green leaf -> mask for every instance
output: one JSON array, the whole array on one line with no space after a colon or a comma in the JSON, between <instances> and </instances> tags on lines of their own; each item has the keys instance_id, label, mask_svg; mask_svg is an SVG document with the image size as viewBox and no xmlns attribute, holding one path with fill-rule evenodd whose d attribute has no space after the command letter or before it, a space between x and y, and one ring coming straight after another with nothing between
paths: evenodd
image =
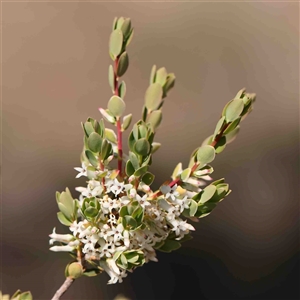
<instances>
[{"instance_id":1,"label":"green leaf","mask_svg":"<svg viewBox=\"0 0 300 300\"><path fill-rule=\"evenodd\" d=\"M129 65L129 58L127 52L123 52L119 59L117 70L117 75L120 77L126 73L124 72L126 72Z\"/></svg>"},{"instance_id":2,"label":"green leaf","mask_svg":"<svg viewBox=\"0 0 300 300\"><path fill-rule=\"evenodd\" d=\"M119 18L115 17L113 23L112 30L113 32L116 28L118 19Z\"/></svg>"},{"instance_id":3,"label":"green leaf","mask_svg":"<svg viewBox=\"0 0 300 300\"><path fill-rule=\"evenodd\" d=\"M176 77L175 77L174 73L169 73L171 74L168 74L166 83L165 84L163 87L163 97L166 97L168 92L169 92L170 89L174 87L175 83L175 81Z\"/></svg>"},{"instance_id":4,"label":"green leaf","mask_svg":"<svg viewBox=\"0 0 300 300\"><path fill-rule=\"evenodd\" d=\"M182 163L178 163L173 172L172 176L171 176L174 181L177 177L182 171Z\"/></svg>"},{"instance_id":5,"label":"green leaf","mask_svg":"<svg viewBox=\"0 0 300 300\"><path fill-rule=\"evenodd\" d=\"M190 208L189 215L192 216L194 216L197 211L198 207L198 205L196 201L192 200L191 199Z\"/></svg>"},{"instance_id":6,"label":"green leaf","mask_svg":"<svg viewBox=\"0 0 300 300\"><path fill-rule=\"evenodd\" d=\"M116 29L111 33L110 37L109 46L109 50L111 54L115 57L116 57L121 53L123 41L123 34L121 30L120 29Z\"/></svg>"},{"instance_id":7,"label":"green leaf","mask_svg":"<svg viewBox=\"0 0 300 300\"><path fill-rule=\"evenodd\" d=\"M160 105L162 101L162 97L163 93L162 86L158 83L152 83L148 88L145 94L145 104L148 110L152 111L157 109Z\"/></svg>"},{"instance_id":8,"label":"green leaf","mask_svg":"<svg viewBox=\"0 0 300 300\"><path fill-rule=\"evenodd\" d=\"M172 240L165 240L164 244L158 249L160 251L169 253L180 248L181 246L180 242Z\"/></svg>"},{"instance_id":9,"label":"green leaf","mask_svg":"<svg viewBox=\"0 0 300 300\"><path fill-rule=\"evenodd\" d=\"M155 110L151 112L147 119L147 123L150 123L154 131L155 130L159 127L159 126L162 120L162 114L161 110Z\"/></svg>"},{"instance_id":10,"label":"green leaf","mask_svg":"<svg viewBox=\"0 0 300 300\"><path fill-rule=\"evenodd\" d=\"M137 177L139 177L143 175L147 172L149 166L144 166L142 167L141 167L134 172L134 176Z\"/></svg>"},{"instance_id":11,"label":"green leaf","mask_svg":"<svg viewBox=\"0 0 300 300\"><path fill-rule=\"evenodd\" d=\"M215 157L215 151L214 147L213 147L209 145L204 145L199 148L197 152L197 160L200 164L199 167L201 167L213 161Z\"/></svg>"},{"instance_id":12,"label":"green leaf","mask_svg":"<svg viewBox=\"0 0 300 300\"><path fill-rule=\"evenodd\" d=\"M124 81L122 81L121 84L120 84L118 89L119 95L122 99L124 99L126 92L126 85Z\"/></svg>"},{"instance_id":13,"label":"green leaf","mask_svg":"<svg viewBox=\"0 0 300 300\"><path fill-rule=\"evenodd\" d=\"M219 141L218 141L214 147L215 149L216 154L218 154L222 152L224 150L226 146L226 137L224 136L222 136Z\"/></svg>"},{"instance_id":14,"label":"green leaf","mask_svg":"<svg viewBox=\"0 0 300 300\"><path fill-rule=\"evenodd\" d=\"M61 224L66 225L64 226L69 226L73 223L69 220L68 220L62 212L58 212L57 215L57 217Z\"/></svg>"},{"instance_id":15,"label":"green leaf","mask_svg":"<svg viewBox=\"0 0 300 300\"><path fill-rule=\"evenodd\" d=\"M123 17L119 17L116 25L116 29L121 29L122 26L125 20Z\"/></svg>"},{"instance_id":16,"label":"green leaf","mask_svg":"<svg viewBox=\"0 0 300 300\"><path fill-rule=\"evenodd\" d=\"M241 114L244 108L244 104L242 99L235 99L231 101L230 101L225 111L225 117L227 122L231 122L240 117Z\"/></svg>"},{"instance_id":17,"label":"green leaf","mask_svg":"<svg viewBox=\"0 0 300 300\"><path fill-rule=\"evenodd\" d=\"M128 265L126 257L125 258L124 254L121 254L120 258L122 266L124 269L127 269Z\"/></svg>"},{"instance_id":18,"label":"green leaf","mask_svg":"<svg viewBox=\"0 0 300 300\"><path fill-rule=\"evenodd\" d=\"M224 131L224 135L228 134L229 133L232 131L239 125L241 118L238 118L231 123L230 124Z\"/></svg>"},{"instance_id":19,"label":"green leaf","mask_svg":"<svg viewBox=\"0 0 300 300\"><path fill-rule=\"evenodd\" d=\"M145 105L143 106L142 115L142 119L145 123L148 113L148 111Z\"/></svg>"},{"instance_id":20,"label":"green leaf","mask_svg":"<svg viewBox=\"0 0 300 300\"><path fill-rule=\"evenodd\" d=\"M108 76L109 84L113 93L114 93L115 89L115 77L113 67L114 66L110 65L109 68Z\"/></svg>"},{"instance_id":21,"label":"green leaf","mask_svg":"<svg viewBox=\"0 0 300 300\"><path fill-rule=\"evenodd\" d=\"M85 154L89 161L94 167L98 167L99 163L97 159L94 155L90 150L86 150L85 153Z\"/></svg>"},{"instance_id":22,"label":"green leaf","mask_svg":"<svg viewBox=\"0 0 300 300\"><path fill-rule=\"evenodd\" d=\"M129 45L133 37L134 33L134 29L132 28L128 37L126 41L126 47Z\"/></svg>"},{"instance_id":23,"label":"green leaf","mask_svg":"<svg viewBox=\"0 0 300 300\"><path fill-rule=\"evenodd\" d=\"M121 30L125 38L128 38L126 37L130 34L131 28L131 22L130 18L126 18L123 23L121 27Z\"/></svg>"},{"instance_id":24,"label":"green leaf","mask_svg":"<svg viewBox=\"0 0 300 300\"><path fill-rule=\"evenodd\" d=\"M243 96L246 90L245 88L244 88L240 90L236 95L234 99L238 99L243 98Z\"/></svg>"},{"instance_id":25,"label":"green leaf","mask_svg":"<svg viewBox=\"0 0 300 300\"><path fill-rule=\"evenodd\" d=\"M153 142L152 145L151 152L152 154L156 152L161 146L161 144L156 142Z\"/></svg>"},{"instance_id":26,"label":"green leaf","mask_svg":"<svg viewBox=\"0 0 300 300\"><path fill-rule=\"evenodd\" d=\"M124 228L135 229L138 225L135 219L130 216L126 215L123 218L122 222L124 227ZM125 227L124 225L125 223Z\"/></svg>"},{"instance_id":27,"label":"green leaf","mask_svg":"<svg viewBox=\"0 0 300 300\"><path fill-rule=\"evenodd\" d=\"M145 138L141 138L135 143L134 148L135 152L140 155L145 156L150 152L150 145L147 139Z\"/></svg>"},{"instance_id":28,"label":"green leaf","mask_svg":"<svg viewBox=\"0 0 300 300\"><path fill-rule=\"evenodd\" d=\"M98 269L92 269L90 270L86 270L83 274L84 276L91 277L97 276L100 272L100 270Z\"/></svg>"},{"instance_id":29,"label":"green leaf","mask_svg":"<svg viewBox=\"0 0 300 300\"><path fill-rule=\"evenodd\" d=\"M93 166L88 166L87 169L87 176L90 180L96 178L96 168L92 167Z\"/></svg>"},{"instance_id":30,"label":"green leaf","mask_svg":"<svg viewBox=\"0 0 300 300\"><path fill-rule=\"evenodd\" d=\"M233 142L237 135L240 129L240 126L237 126L235 129L226 135L226 141L228 145L230 143Z\"/></svg>"},{"instance_id":31,"label":"green leaf","mask_svg":"<svg viewBox=\"0 0 300 300\"><path fill-rule=\"evenodd\" d=\"M116 120L115 121L115 117L112 116L108 111L101 108L99 108L99 110L103 117L106 121L112 124L115 124ZM101 126L101 123L100 124Z\"/></svg>"},{"instance_id":32,"label":"green leaf","mask_svg":"<svg viewBox=\"0 0 300 300\"><path fill-rule=\"evenodd\" d=\"M94 132L93 133L92 132L88 138L88 146L91 151L96 153L100 152L102 143L102 139L100 135L98 133Z\"/></svg>"},{"instance_id":33,"label":"green leaf","mask_svg":"<svg viewBox=\"0 0 300 300\"><path fill-rule=\"evenodd\" d=\"M63 214L68 218L69 218L72 216L74 207L74 201L68 189L66 189L66 192L62 192L59 198L58 205Z\"/></svg>"},{"instance_id":34,"label":"green leaf","mask_svg":"<svg viewBox=\"0 0 300 300\"><path fill-rule=\"evenodd\" d=\"M123 117L122 129L123 131L127 129L130 125L132 118L132 114L129 114Z\"/></svg>"},{"instance_id":35,"label":"green leaf","mask_svg":"<svg viewBox=\"0 0 300 300\"><path fill-rule=\"evenodd\" d=\"M153 65L152 70L151 68L150 81L150 85L153 83L155 83L156 77L156 65Z\"/></svg>"},{"instance_id":36,"label":"green leaf","mask_svg":"<svg viewBox=\"0 0 300 300\"><path fill-rule=\"evenodd\" d=\"M26 291L28 292L24 292L19 295L18 300L31 300L33 299L32 295L30 291Z\"/></svg>"},{"instance_id":37,"label":"green leaf","mask_svg":"<svg viewBox=\"0 0 300 300\"><path fill-rule=\"evenodd\" d=\"M129 159L126 163L125 170L127 176L130 176L134 174L135 170L130 160Z\"/></svg>"},{"instance_id":38,"label":"green leaf","mask_svg":"<svg viewBox=\"0 0 300 300\"><path fill-rule=\"evenodd\" d=\"M108 104L108 109L113 116L116 117L121 117L125 110L125 103L120 97L116 96L112 96L109 101Z\"/></svg>"},{"instance_id":39,"label":"green leaf","mask_svg":"<svg viewBox=\"0 0 300 300\"><path fill-rule=\"evenodd\" d=\"M180 175L180 177L182 181L186 181L190 176L191 172L191 168L188 168L183 171L182 172Z\"/></svg>"},{"instance_id":40,"label":"green leaf","mask_svg":"<svg viewBox=\"0 0 300 300\"><path fill-rule=\"evenodd\" d=\"M89 218L93 218L97 216L99 211L95 208L90 206L91 207L86 208L84 211L84 215Z\"/></svg>"},{"instance_id":41,"label":"green leaf","mask_svg":"<svg viewBox=\"0 0 300 300\"><path fill-rule=\"evenodd\" d=\"M148 129L143 123L139 125L138 128L138 136L136 137L142 138L146 138L148 134Z\"/></svg>"},{"instance_id":42,"label":"green leaf","mask_svg":"<svg viewBox=\"0 0 300 300\"><path fill-rule=\"evenodd\" d=\"M225 116L223 116L218 122L216 126L212 140L214 140L217 135L223 126L225 120Z\"/></svg>"},{"instance_id":43,"label":"green leaf","mask_svg":"<svg viewBox=\"0 0 300 300\"><path fill-rule=\"evenodd\" d=\"M91 122L85 122L84 125L84 129L87 136L87 137L92 133L95 131L93 126Z\"/></svg>"},{"instance_id":44,"label":"green leaf","mask_svg":"<svg viewBox=\"0 0 300 300\"><path fill-rule=\"evenodd\" d=\"M217 189L215 185L210 185L206 187L203 191L201 195L201 197L199 203L203 204L211 199L215 193Z\"/></svg>"},{"instance_id":45,"label":"green leaf","mask_svg":"<svg viewBox=\"0 0 300 300\"><path fill-rule=\"evenodd\" d=\"M132 165L133 166L136 171L140 166L138 158L134 152L130 151L129 152L129 160L131 161Z\"/></svg>"},{"instance_id":46,"label":"green leaf","mask_svg":"<svg viewBox=\"0 0 300 300\"><path fill-rule=\"evenodd\" d=\"M111 129L105 128L105 138L109 141L115 144L117 144L117 137L115 132Z\"/></svg>"},{"instance_id":47,"label":"green leaf","mask_svg":"<svg viewBox=\"0 0 300 300\"><path fill-rule=\"evenodd\" d=\"M103 139L101 150L101 157L103 161L107 159L112 153L112 147L111 143L110 143L105 139Z\"/></svg>"},{"instance_id":48,"label":"green leaf","mask_svg":"<svg viewBox=\"0 0 300 300\"><path fill-rule=\"evenodd\" d=\"M142 176L141 180L142 182L149 186L153 183L155 177L152 173L148 172L147 172Z\"/></svg>"},{"instance_id":49,"label":"green leaf","mask_svg":"<svg viewBox=\"0 0 300 300\"><path fill-rule=\"evenodd\" d=\"M156 77L155 82L159 83L162 87L165 83L167 78L167 72L165 68L163 67L159 69L158 69L156 73Z\"/></svg>"}]
</instances>

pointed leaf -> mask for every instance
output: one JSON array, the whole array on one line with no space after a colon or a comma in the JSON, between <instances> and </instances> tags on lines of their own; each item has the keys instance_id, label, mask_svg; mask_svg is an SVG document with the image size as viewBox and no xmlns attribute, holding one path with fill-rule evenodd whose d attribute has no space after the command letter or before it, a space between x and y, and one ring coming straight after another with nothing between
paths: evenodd
<instances>
[{"instance_id":1,"label":"pointed leaf","mask_svg":"<svg viewBox=\"0 0 300 300\"><path fill-rule=\"evenodd\" d=\"M140 167L138 158L134 152L130 151L129 152L129 160L131 161L132 165L136 171L139 167Z\"/></svg>"},{"instance_id":2,"label":"pointed leaf","mask_svg":"<svg viewBox=\"0 0 300 300\"><path fill-rule=\"evenodd\" d=\"M134 33L134 29L132 28L128 37L126 41L126 47L129 45L133 37Z\"/></svg>"},{"instance_id":3,"label":"pointed leaf","mask_svg":"<svg viewBox=\"0 0 300 300\"><path fill-rule=\"evenodd\" d=\"M156 142L153 142L152 145L151 153L153 154L154 153L161 147L161 144Z\"/></svg>"},{"instance_id":4,"label":"pointed leaf","mask_svg":"<svg viewBox=\"0 0 300 300\"><path fill-rule=\"evenodd\" d=\"M126 92L126 85L124 81L122 81L121 84L120 84L118 89L119 95L122 99L124 99Z\"/></svg>"},{"instance_id":5,"label":"pointed leaf","mask_svg":"<svg viewBox=\"0 0 300 300\"><path fill-rule=\"evenodd\" d=\"M60 222L61 223L66 226L69 226L73 223L69 220L68 220L62 212L58 212L57 215L57 217Z\"/></svg>"},{"instance_id":6,"label":"pointed leaf","mask_svg":"<svg viewBox=\"0 0 300 300\"><path fill-rule=\"evenodd\" d=\"M127 176L130 176L134 174L135 170L130 160L129 159L126 163L125 170Z\"/></svg>"},{"instance_id":7,"label":"pointed leaf","mask_svg":"<svg viewBox=\"0 0 300 300\"><path fill-rule=\"evenodd\" d=\"M153 65L152 70L151 68L150 81L150 85L155 82L156 78L156 65Z\"/></svg>"},{"instance_id":8,"label":"pointed leaf","mask_svg":"<svg viewBox=\"0 0 300 300\"><path fill-rule=\"evenodd\" d=\"M122 127L123 131L127 129L130 125L132 118L132 114L129 114L125 116L124 115L123 120Z\"/></svg>"},{"instance_id":9,"label":"pointed leaf","mask_svg":"<svg viewBox=\"0 0 300 300\"><path fill-rule=\"evenodd\" d=\"M127 52L123 52L119 59L117 70L117 75L120 77L124 75L127 70L127 69L129 65L129 58Z\"/></svg>"},{"instance_id":10,"label":"pointed leaf","mask_svg":"<svg viewBox=\"0 0 300 300\"><path fill-rule=\"evenodd\" d=\"M202 195L201 193L201 197L199 203L203 204L211 199L215 193L217 189L215 185L210 185L208 186L204 189Z\"/></svg>"},{"instance_id":11,"label":"pointed leaf","mask_svg":"<svg viewBox=\"0 0 300 300\"><path fill-rule=\"evenodd\" d=\"M163 87L163 97L166 97L168 92L173 88L175 84L175 80L176 78L174 74L175 73L172 73L168 74L166 82L164 86Z\"/></svg>"},{"instance_id":12,"label":"pointed leaf","mask_svg":"<svg viewBox=\"0 0 300 300\"><path fill-rule=\"evenodd\" d=\"M223 116L218 122L215 129L214 134L212 139L214 140L216 136L219 132L223 126L225 120L225 116Z\"/></svg>"},{"instance_id":13,"label":"pointed leaf","mask_svg":"<svg viewBox=\"0 0 300 300\"><path fill-rule=\"evenodd\" d=\"M147 172L148 168L148 166L145 166L141 167L134 172L134 176L137 177L139 177L143 175Z\"/></svg>"}]
</instances>

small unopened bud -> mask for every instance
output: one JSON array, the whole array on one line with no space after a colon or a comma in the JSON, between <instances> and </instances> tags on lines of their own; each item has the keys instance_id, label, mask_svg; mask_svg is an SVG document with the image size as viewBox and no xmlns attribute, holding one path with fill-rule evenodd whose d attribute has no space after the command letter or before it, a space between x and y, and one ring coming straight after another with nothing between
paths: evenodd
<instances>
[{"instance_id":1,"label":"small unopened bud","mask_svg":"<svg viewBox=\"0 0 300 300\"><path fill-rule=\"evenodd\" d=\"M82 276L83 272L83 268L81 264L77 262L73 262L75 263L71 263L68 267L67 271L68 277L71 277L72 279L76 279Z\"/></svg>"}]
</instances>

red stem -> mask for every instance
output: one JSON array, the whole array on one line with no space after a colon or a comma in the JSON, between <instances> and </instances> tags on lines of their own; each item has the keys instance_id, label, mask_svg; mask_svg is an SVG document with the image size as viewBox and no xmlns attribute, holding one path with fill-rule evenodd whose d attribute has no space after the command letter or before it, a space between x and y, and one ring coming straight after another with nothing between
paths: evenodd
<instances>
[{"instance_id":1,"label":"red stem","mask_svg":"<svg viewBox=\"0 0 300 300\"><path fill-rule=\"evenodd\" d=\"M222 128L222 130L220 132L211 143L210 145L213 147L215 147L215 146L221 138L222 137L224 132L226 129L231 123L231 122L227 124Z\"/></svg>"},{"instance_id":2,"label":"red stem","mask_svg":"<svg viewBox=\"0 0 300 300\"><path fill-rule=\"evenodd\" d=\"M122 148L122 138L121 123L119 118L118 117L117 124L117 132L118 148L118 169L120 173L120 176L122 176L122 157L123 153Z\"/></svg>"},{"instance_id":3,"label":"red stem","mask_svg":"<svg viewBox=\"0 0 300 300\"><path fill-rule=\"evenodd\" d=\"M122 147L122 136L121 123L120 118L118 118L116 124L117 128L118 152L118 168L120 176L122 176L122 158L123 154ZM114 95L119 96L118 84L118 80L119 78L117 75L117 71L119 59L119 57L117 57L115 61L114 68L114 82L115 88Z\"/></svg>"}]
</instances>

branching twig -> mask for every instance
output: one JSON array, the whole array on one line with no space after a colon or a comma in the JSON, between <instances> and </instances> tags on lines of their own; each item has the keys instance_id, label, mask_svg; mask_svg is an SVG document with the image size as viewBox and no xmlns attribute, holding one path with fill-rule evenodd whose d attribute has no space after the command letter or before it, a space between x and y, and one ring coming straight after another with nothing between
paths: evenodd
<instances>
[{"instance_id":1,"label":"branching twig","mask_svg":"<svg viewBox=\"0 0 300 300\"><path fill-rule=\"evenodd\" d=\"M73 279L69 277L68 277L62 285L56 292L52 299L50 300L59 300L61 296L65 293L74 281L74 279Z\"/></svg>"}]
</instances>

